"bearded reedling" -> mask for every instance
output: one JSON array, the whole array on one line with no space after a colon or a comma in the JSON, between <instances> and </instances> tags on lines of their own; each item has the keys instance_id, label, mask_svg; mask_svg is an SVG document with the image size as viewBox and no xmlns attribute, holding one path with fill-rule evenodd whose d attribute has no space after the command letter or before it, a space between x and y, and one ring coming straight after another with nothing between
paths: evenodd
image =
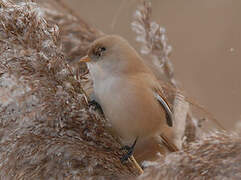
<instances>
[{"instance_id":1,"label":"bearded reedling","mask_svg":"<svg viewBox=\"0 0 241 180\"><path fill-rule=\"evenodd\" d=\"M145 64L139 55L129 44L126 40L116 35L106 35L93 42L89 48L87 56L81 58L80 62L86 62L91 76L93 80L94 87L95 101L100 104L105 116L111 123L114 130L121 138L123 144L126 145L132 143L132 146L124 146L124 148L128 150L127 154L120 160L125 161L133 154L134 147L143 141L148 141L148 139L159 137L161 133L162 140L164 145L171 151L176 151L179 149L164 135L168 126L173 127L172 113L168 104L161 92L160 84L150 69Z\"/></svg>"}]
</instances>

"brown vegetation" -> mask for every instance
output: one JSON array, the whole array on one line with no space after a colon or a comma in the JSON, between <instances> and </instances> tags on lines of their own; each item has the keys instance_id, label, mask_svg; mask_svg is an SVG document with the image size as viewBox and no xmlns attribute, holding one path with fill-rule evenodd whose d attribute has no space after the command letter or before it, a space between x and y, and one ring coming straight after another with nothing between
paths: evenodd
<instances>
[{"instance_id":1,"label":"brown vegetation","mask_svg":"<svg viewBox=\"0 0 241 180\"><path fill-rule=\"evenodd\" d=\"M39 5L33 2L14 3L7 0L0 0L0 179L85 179L89 178L96 179L116 179L122 177L133 177L139 174L138 170L131 160L125 164L120 163L121 152L117 137L109 129L108 122L88 105L88 94L91 84L86 66L75 62L85 54L89 44L104 33L89 26L66 7L61 1L51 2L39 1ZM174 78L173 69L169 59L170 47L167 43L165 31L157 24L151 21L151 7L149 3L145 3L138 8L133 26L138 35L138 39L143 45L142 52L158 63L159 73L166 78L162 79L164 92L172 103L176 124L175 128L177 144L183 148L180 152L172 153L149 165L140 179L159 179L163 178L170 179L215 179L236 178L240 177L240 160L239 155L241 151L240 140L237 136L224 133L216 133L209 135L205 135L200 127L200 121L193 117L189 102L179 91Z\"/></svg>"},{"instance_id":2,"label":"brown vegetation","mask_svg":"<svg viewBox=\"0 0 241 180\"><path fill-rule=\"evenodd\" d=\"M192 179L198 180L209 179L216 180L231 179L235 180L240 179L241 175L241 158L240 154L241 150L241 141L239 136L220 132L216 132L206 136L202 137L202 139L179 152L170 154L165 157L161 158L157 161L146 165L149 166L145 169L144 174L137 179L144 180L156 180L163 179L161 180L176 179L180 180L187 179Z\"/></svg>"}]
</instances>

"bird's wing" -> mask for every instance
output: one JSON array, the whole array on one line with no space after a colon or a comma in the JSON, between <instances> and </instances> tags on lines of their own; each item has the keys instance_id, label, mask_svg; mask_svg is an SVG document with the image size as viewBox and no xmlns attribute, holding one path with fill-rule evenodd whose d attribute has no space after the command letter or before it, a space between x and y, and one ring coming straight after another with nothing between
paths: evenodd
<instances>
[{"instance_id":1,"label":"bird's wing","mask_svg":"<svg viewBox=\"0 0 241 180\"><path fill-rule=\"evenodd\" d=\"M155 88L154 94L157 100L165 111L166 115L166 119L168 126L172 127L173 125L173 117L172 112L170 108L170 107L167 102L161 94L162 94L159 88L157 88L156 90ZM170 152L175 152L179 150L177 146L170 141L167 136L166 137L163 133L159 135L161 136L160 137L163 143L167 148Z\"/></svg>"},{"instance_id":2,"label":"bird's wing","mask_svg":"<svg viewBox=\"0 0 241 180\"><path fill-rule=\"evenodd\" d=\"M173 120L172 113L170 107L165 99L163 98L159 89L156 89L154 92L154 96L155 96L157 100L165 111L166 115L166 117L167 125L171 127L173 126Z\"/></svg>"}]
</instances>

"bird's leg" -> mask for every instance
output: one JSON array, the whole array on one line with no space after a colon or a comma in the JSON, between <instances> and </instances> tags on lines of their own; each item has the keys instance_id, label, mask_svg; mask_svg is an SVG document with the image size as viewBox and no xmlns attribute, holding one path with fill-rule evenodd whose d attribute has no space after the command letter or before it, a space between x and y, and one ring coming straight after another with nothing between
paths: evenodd
<instances>
[{"instance_id":1,"label":"bird's leg","mask_svg":"<svg viewBox=\"0 0 241 180\"><path fill-rule=\"evenodd\" d=\"M89 105L92 106L96 107L94 108L100 110L102 114L103 112L102 108L99 103L94 100L90 100L92 101L89 101Z\"/></svg>"},{"instance_id":2,"label":"bird's leg","mask_svg":"<svg viewBox=\"0 0 241 180\"><path fill-rule=\"evenodd\" d=\"M137 137L134 142L131 146L127 146L127 145L121 148L122 150L126 150L128 152L124 154L121 159L121 163L123 163L129 159L127 158L129 158L133 155L134 149L138 139L138 137Z\"/></svg>"}]
</instances>

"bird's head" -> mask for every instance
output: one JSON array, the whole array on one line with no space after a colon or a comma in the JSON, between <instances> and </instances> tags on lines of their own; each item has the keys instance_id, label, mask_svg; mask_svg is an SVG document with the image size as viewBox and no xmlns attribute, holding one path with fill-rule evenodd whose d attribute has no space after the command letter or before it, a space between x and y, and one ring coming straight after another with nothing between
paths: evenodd
<instances>
[{"instance_id":1,"label":"bird's head","mask_svg":"<svg viewBox=\"0 0 241 180\"><path fill-rule=\"evenodd\" d=\"M107 35L105 36L100 38L94 41L90 46L87 54L85 57L81 58L80 62L86 62L90 64L92 65L90 66L97 66L105 71L120 72L127 72L131 69L135 68L137 62L137 64L139 64L141 59L136 52L129 44L126 40L119 36L115 35Z\"/></svg>"}]
</instances>

